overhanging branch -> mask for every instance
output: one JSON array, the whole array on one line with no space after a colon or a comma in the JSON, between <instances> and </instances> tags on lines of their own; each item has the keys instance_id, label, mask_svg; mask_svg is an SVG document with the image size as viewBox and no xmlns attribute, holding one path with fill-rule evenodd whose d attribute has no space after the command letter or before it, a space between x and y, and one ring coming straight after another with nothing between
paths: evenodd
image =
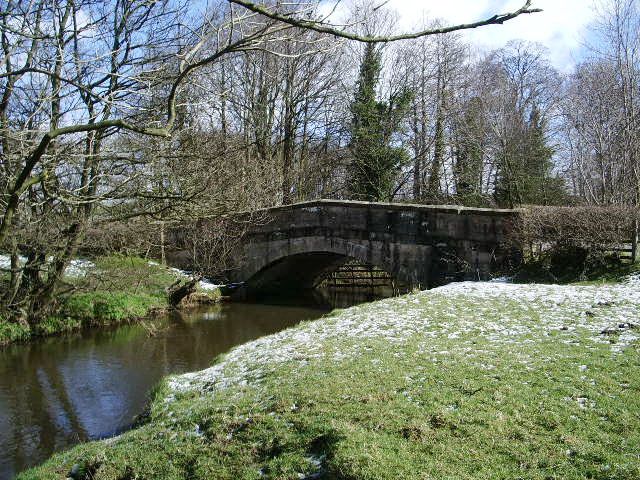
<instances>
[{"instance_id":1,"label":"overhanging branch","mask_svg":"<svg viewBox=\"0 0 640 480\"><path fill-rule=\"evenodd\" d=\"M286 23L295 27L306 29L364 43L383 43L414 39L422 37L449 33L457 31L473 29L490 25L499 25L522 15L543 12L538 8L531 8L532 0L527 0L521 8L512 12L501 14L497 14L489 18L471 23L453 25L435 28L431 28L411 33L388 36L373 36L361 35L336 28L313 19L309 20L296 16L290 13L281 13L268 7L246 0L227 0L230 2L271 19Z\"/></svg>"}]
</instances>

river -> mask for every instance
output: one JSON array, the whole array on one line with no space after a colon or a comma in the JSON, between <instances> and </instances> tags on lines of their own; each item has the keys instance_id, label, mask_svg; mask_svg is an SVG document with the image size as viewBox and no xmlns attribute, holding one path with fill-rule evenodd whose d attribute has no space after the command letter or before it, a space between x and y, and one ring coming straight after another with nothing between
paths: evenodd
<instances>
[{"instance_id":1,"label":"river","mask_svg":"<svg viewBox=\"0 0 640 480\"><path fill-rule=\"evenodd\" d=\"M112 436L129 428L137 415L143 412L151 389L166 375L198 370L210 366L215 357L236 345L288 328L304 320L316 319L336 307L344 307L373 299L369 296L347 292L286 302L257 304L232 303L165 315L144 324L131 324L109 329L93 329L0 349L0 480L11 479L20 471L43 462L52 454L84 441Z\"/></svg>"}]
</instances>

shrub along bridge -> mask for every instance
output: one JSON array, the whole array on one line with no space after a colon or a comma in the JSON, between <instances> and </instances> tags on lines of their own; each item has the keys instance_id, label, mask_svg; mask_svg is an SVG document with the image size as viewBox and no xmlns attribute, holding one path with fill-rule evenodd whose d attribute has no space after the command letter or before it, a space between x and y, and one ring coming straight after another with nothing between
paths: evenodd
<instances>
[{"instance_id":1,"label":"shrub along bridge","mask_svg":"<svg viewBox=\"0 0 640 480\"><path fill-rule=\"evenodd\" d=\"M399 283L409 287L428 288L452 281L467 279L485 279L503 266L507 258L503 243L517 215L517 211L458 207L326 200L318 200L264 210L264 221L250 223L241 236L237 250L238 267L226 273L230 282L244 282L246 294L288 292L313 288L320 280L344 265L357 263L385 271Z\"/></svg>"}]
</instances>

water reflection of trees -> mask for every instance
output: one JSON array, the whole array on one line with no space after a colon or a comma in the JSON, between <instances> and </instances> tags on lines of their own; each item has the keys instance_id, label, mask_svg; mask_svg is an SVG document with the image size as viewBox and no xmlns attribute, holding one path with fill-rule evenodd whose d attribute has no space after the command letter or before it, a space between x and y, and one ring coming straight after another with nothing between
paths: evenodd
<instances>
[{"instance_id":1,"label":"water reflection of trees","mask_svg":"<svg viewBox=\"0 0 640 480\"><path fill-rule=\"evenodd\" d=\"M318 318L325 310L291 306L233 304L169 315L158 320L158 334L152 337L139 325L127 325L107 330L87 331L64 337L51 338L31 344L10 347L0 352L0 426L5 427L0 430L0 478L12 477L17 471L42 461L53 453L76 443L112 434L127 428L146 405L148 393L163 376L209 367L216 356L237 345L291 326L302 320Z\"/></svg>"}]
</instances>

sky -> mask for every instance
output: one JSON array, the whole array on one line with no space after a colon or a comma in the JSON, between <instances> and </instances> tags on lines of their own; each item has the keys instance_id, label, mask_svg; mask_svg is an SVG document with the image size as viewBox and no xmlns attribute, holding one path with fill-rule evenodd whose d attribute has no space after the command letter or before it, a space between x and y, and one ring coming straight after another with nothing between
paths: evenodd
<instances>
[{"instance_id":1,"label":"sky","mask_svg":"<svg viewBox=\"0 0 640 480\"><path fill-rule=\"evenodd\" d=\"M595 15L591 0L533 0L532 7L543 8L543 12L519 17L501 25L484 27L464 33L464 38L478 47L500 48L513 39L522 39L541 43L549 49L551 61L555 67L562 71L568 71L584 56L587 28L593 22ZM441 18L450 23L464 23L486 18L494 14L517 10L524 4L524 0L390 0L386 5L400 14L400 30L413 31L424 15L428 18Z\"/></svg>"}]
</instances>

